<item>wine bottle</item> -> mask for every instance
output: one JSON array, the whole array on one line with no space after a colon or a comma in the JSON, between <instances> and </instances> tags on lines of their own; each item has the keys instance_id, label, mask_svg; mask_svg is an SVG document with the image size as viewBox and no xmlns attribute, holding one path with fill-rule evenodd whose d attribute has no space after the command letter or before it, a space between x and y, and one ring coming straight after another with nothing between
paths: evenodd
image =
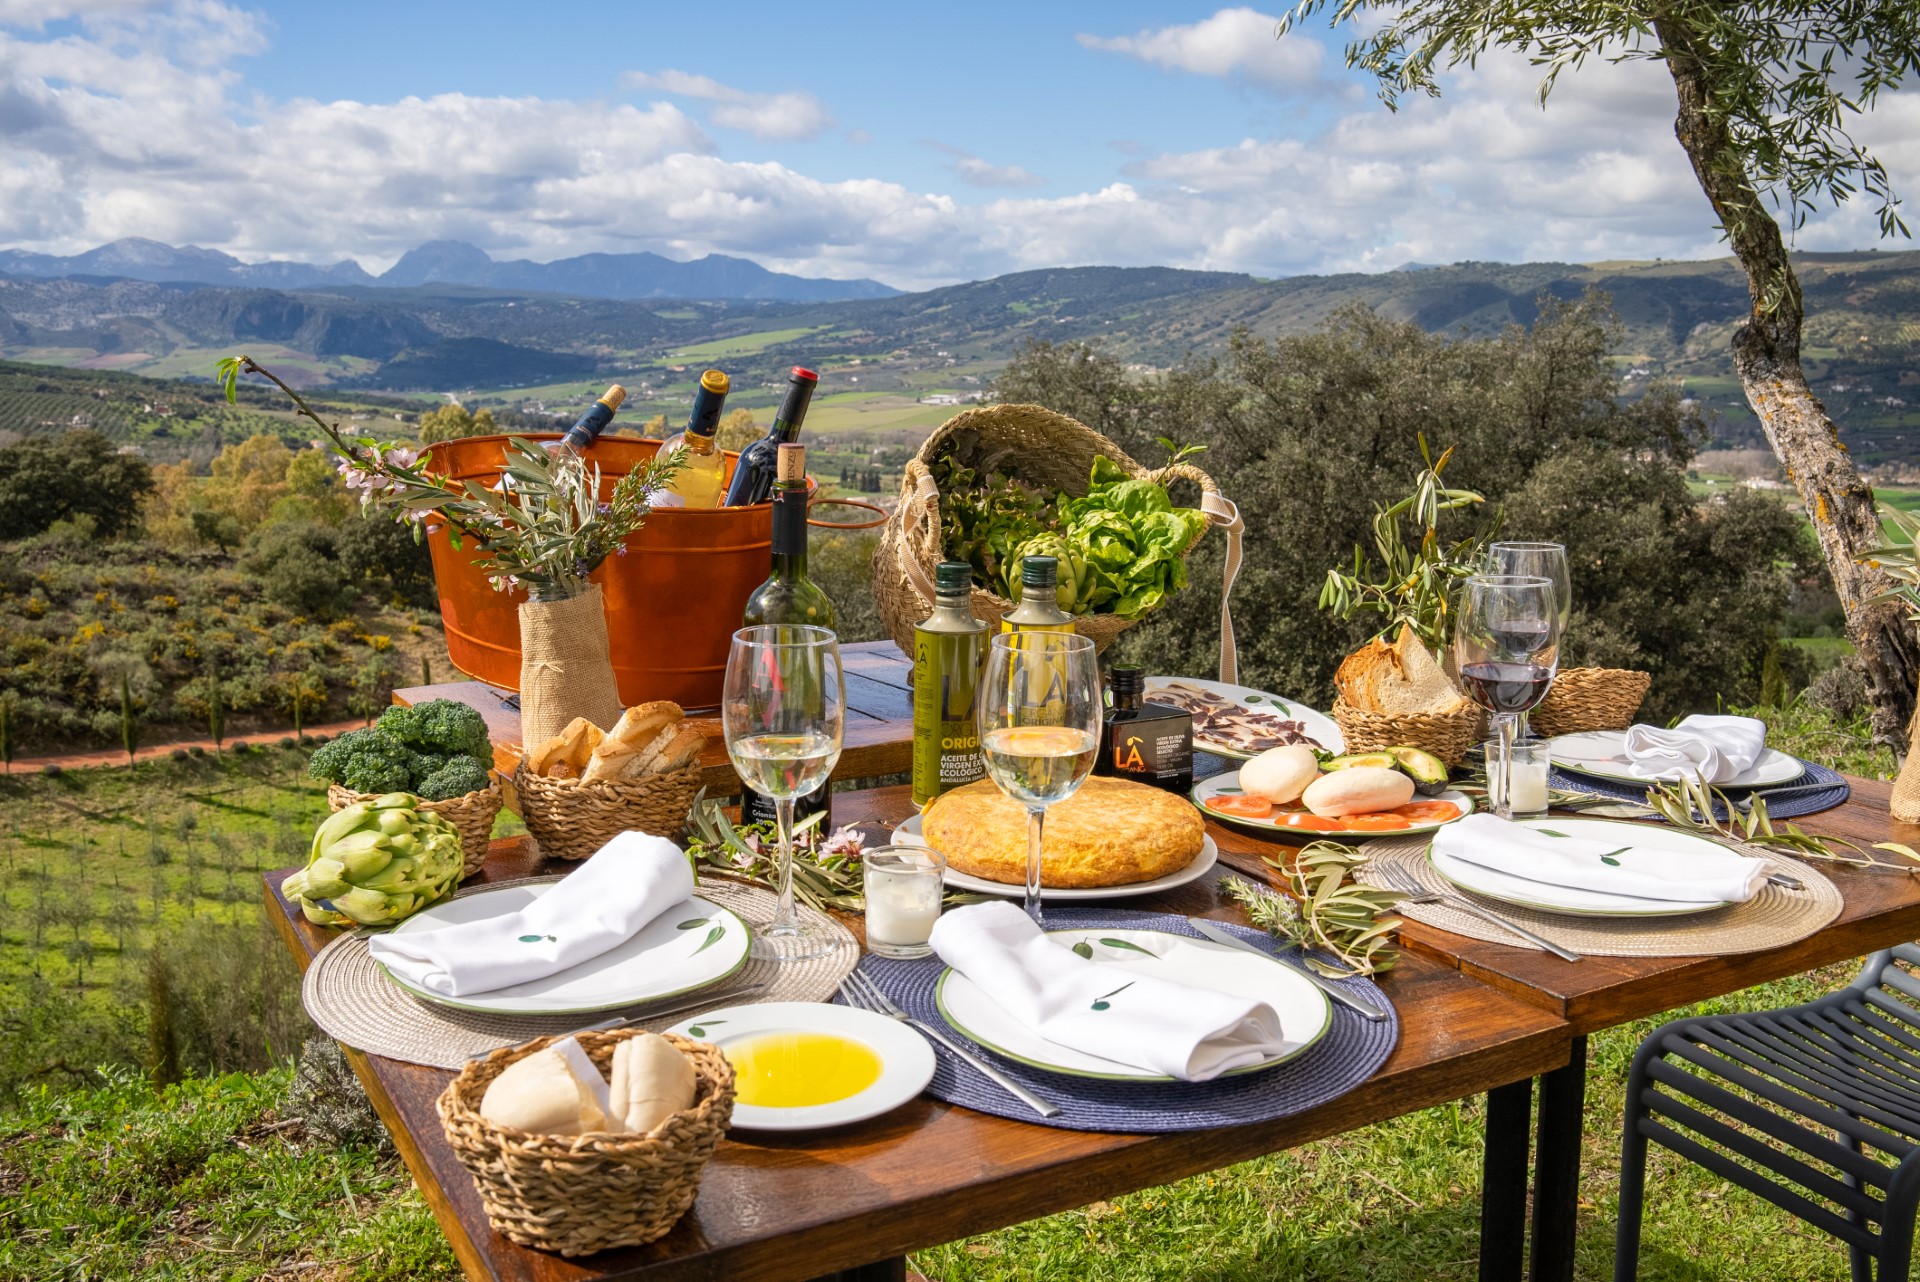
<instances>
[{"instance_id":1,"label":"wine bottle","mask_svg":"<svg viewBox=\"0 0 1920 1282\"><path fill-rule=\"evenodd\" d=\"M1149 784L1185 797L1193 787L1192 714L1182 709L1144 701L1145 671L1142 667L1114 667L1107 672L1112 701L1105 714L1100 749L1091 773Z\"/></svg>"},{"instance_id":2,"label":"wine bottle","mask_svg":"<svg viewBox=\"0 0 1920 1282\"><path fill-rule=\"evenodd\" d=\"M614 384L589 407L565 434L563 439L548 448L566 447L578 455L590 447L611 421L627 394L623 386Z\"/></svg>"},{"instance_id":3,"label":"wine bottle","mask_svg":"<svg viewBox=\"0 0 1920 1282\"><path fill-rule=\"evenodd\" d=\"M725 471L725 459L715 440L721 411L730 388L729 376L718 369L709 369L702 374L686 427L659 447L662 458L684 445L686 452L684 462L664 491L654 498L654 505L711 508L719 506Z\"/></svg>"},{"instance_id":4,"label":"wine bottle","mask_svg":"<svg viewBox=\"0 0 1920 1282\"><path fill-rule=\"evenodd\" d=\"M775 480L778 446L796 442L819 376L812 371L797 366L792 369L783 402L766 437L742 449L723 506L734 507L755 504L767 500Z\"/></svg>"},{"instance_id":5,"label":"wine bottle","mask_svg":"<svg viewBox=\"0 0 1920 1282\"><path fill-rule=\"evenodd\" d=\"M834 627L833 605L823 590L807 576L807 512L808 490L805 469L805 447L798 444L781 444L777 453L777 478L773 493L772 574L751 594L744 613L744 625L789 624Z\"/></svg>"},{"instance_id":6,"label":"wine bottle","mask_svg":"<svg viewBox=\"0 0 1920 1282\"><path fill-rule=\"evenodd\" d=\"M1002 632L1037 631L1072 632L1076 630L1071 616L1059 607L1057 596L1058 561L1053 556L1028 556L1023 558L1021 570L1022 597L1014 609L1002 617Z\"/></svg>"},{"instance_id":7,"label":"wine bottle","mask_svg":"<svg viewBox=\"0 0 1920 1282\"><path fill-rule=\"evenodd\" d=\"M912 801L918 809L945 791L984 777L984 767L974 709L976 690L988 647L987 625L974 617L970 605L971 567L963 562L942 562L935 569L936 602L932 614L915 628L913 682L913 740Z\"/></svg>"}]
</instances>

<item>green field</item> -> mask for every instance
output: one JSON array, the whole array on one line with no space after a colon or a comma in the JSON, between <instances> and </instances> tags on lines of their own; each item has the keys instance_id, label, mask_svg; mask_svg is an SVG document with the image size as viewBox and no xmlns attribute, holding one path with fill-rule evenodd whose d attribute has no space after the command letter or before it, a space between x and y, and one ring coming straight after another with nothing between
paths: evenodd
<instances>
[{"instance_id":1,"label":"green field","mask_svg":"<svg viewBox=\"0 0 1920 1282\"><path fill-rule=\"evenodd\" d=\"M827 327L821 326L761 331L699 343L676 351L674 358L696 361L709 361L756 354L778 345L800 340Z\"/></svg>"},{"instance_id":2,"label":"green field","mask_svg":"<svg viewBox=\"0 0 1920 1282\"><path fill-rule=\"evenodd\" d=\"M217 347L180 347L162 356L149 358L123 367L126 371L156 378L190 378L213 379L216 361L243 351L285 378L295 371L308 376L306 382L329 382L357 377L378 368L378 361L348 356L319 358L276 343L241 342Z\"/></svg>"}]
</instances>

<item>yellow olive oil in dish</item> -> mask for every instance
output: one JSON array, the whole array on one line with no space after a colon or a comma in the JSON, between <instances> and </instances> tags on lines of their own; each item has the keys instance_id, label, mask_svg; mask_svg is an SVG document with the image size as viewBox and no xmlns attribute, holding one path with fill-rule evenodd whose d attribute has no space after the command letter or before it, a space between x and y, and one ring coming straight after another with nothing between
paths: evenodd
<instances>
[{"instance_id":1,"label":"yellow olive oil in dish","mask_svg":"<svg viewBox=\"0 0 1920 1282\"><path fill-rule=\"evenodd\" d=\"M768 1108L798 1108L838 1102L860 1093L878 1080L883 1066L879 1057L867 1044L836 1034L806 1031L779 1031L755 1035L724 1047L736 1075L736 1100L742 1104Z\"/></svg>"}]
</instances>

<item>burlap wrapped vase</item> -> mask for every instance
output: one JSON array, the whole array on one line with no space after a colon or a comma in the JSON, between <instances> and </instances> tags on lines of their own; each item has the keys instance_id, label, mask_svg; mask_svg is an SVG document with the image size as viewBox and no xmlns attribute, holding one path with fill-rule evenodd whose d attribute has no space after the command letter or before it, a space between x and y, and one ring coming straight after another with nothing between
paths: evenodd
<instances>
[{"instance_id":1,"label":"burlap wrapped vase","mask_svg":"<svg viewBox=\"0 0 1920 1282\"><path fill-rule=\"evenodd\" d=\"M1909 750L1896 777L1890 799L1890 814L1895 821L1908 824L1920 824L1920 716L1916 716L1910 727Z\"/></svg>"},{"instance_id":2,"label":"burlap wrapped vase","mask_svg":"<svg viewBox=\"0 0 1920 1282\"><path fill-rule=\"evenodd\" d=\"M592 583L581 595L557 601L528 601L519 606L521 661L519 686L522 742L530 747L558 735L575 717L584 717L605 730L618 722L623 710L610 657L610 644L601 586Z\"/></svg>"}]
</instances>

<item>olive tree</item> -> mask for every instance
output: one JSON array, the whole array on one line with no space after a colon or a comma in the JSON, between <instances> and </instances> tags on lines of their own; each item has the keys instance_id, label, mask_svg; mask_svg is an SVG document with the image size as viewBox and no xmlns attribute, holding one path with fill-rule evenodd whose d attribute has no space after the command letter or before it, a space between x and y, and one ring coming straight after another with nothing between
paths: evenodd
<instances>
[{"instance_id":1,"label":"olive tree","mask_svg":"<svg viewBox=\"0 0 1920 1282\"><path fill-rule=\"evenodd\" d=\"M1920 65L1920 7L1911 0L1861 0L1847 5L1794 0L1304 0L1279 25L1282 34L1318 12L1361 32L1345 51L1348 65L1372 73L1390 110L1407 93L1439 94L1438 74L1497 48L1524 54L1544 71L1539 91L1543 105L1559 76L1592 60L1662 62L1677 88L1677 137L1747 280L1752 310L1731 341L1744 392L1806 508L1871 682L1876 736L1901 745L1914 710L1920 647L1897 606L1873 599L1892 586L1865 554L1881 541L1873 494L1850 459L1829 414L1809 387L1801 364L1802 296L1779 220L1794 228L1818 205L1862 196L1875 204L1882 235L1907 234L1884 165L1849 133L1849 124Z\"/></svg>"}]
</instances>

